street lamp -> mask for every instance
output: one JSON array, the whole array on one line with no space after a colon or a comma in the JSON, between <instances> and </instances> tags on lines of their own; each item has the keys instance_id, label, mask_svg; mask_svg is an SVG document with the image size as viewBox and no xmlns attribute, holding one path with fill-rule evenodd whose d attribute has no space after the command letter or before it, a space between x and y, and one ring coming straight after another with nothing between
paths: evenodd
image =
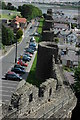
<instances>
[{"instance_id":1,"label":"street lamp","mask_svg":"<svg viewBox=\"0 0 80 120\"><path fill-rule=\"evenodd\" d=\"M17 38L16 40L16 46L15 57L15 63L17 63Z\"/></svg>"}]
</instances>

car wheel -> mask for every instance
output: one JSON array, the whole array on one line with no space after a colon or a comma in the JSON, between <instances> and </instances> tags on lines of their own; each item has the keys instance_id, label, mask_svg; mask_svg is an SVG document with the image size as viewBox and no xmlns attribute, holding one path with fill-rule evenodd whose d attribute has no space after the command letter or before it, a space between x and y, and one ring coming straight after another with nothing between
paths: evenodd
<instances>
[{"instance_id":1,"label":"car wheel","mask_svg":"<svg viewBox=\"0 0 80 120\"><path fill-rule=\"evenodd\" d=\"M6 75L5 79L8 80L7 76Z\"/></svg>"}]
</instances>

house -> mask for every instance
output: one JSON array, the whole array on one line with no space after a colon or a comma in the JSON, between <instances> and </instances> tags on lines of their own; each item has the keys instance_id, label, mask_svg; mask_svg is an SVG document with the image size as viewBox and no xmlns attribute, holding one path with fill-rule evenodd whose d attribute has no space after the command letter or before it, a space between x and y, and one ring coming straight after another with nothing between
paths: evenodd
<instances>
[{"instance_id":1,"label":"house","mask_svg":"<svg viewBox=\"0 0 80 120\"><path fill-rule=\"evenodd\" d=\"M60 31L63 30L68 30L69 29L69 25L68 24L60 23L54 23L54 29L56 29Z\"/></svg>"},{"instance_id":2,"label":"house","mask_svg":"<svg viewBox=\"0 0 80 120\"><path fill-rule=\"evenodd\" d=\"M76 43L77 42L77 38L76 34L75 34L71 32L71 33L66 36L66 42L69 43Z\"/></svg>"},{"instance_id":3,"label":"house","mask_svg":"<svg viewBox=\"0 0 80 120\"><path fill-rule=\"evenodd\" d=\"M17 16L16 17L15 19L11 21L11 27L15 28L13 29L18 29L19 28L23 29L27 27L27 19L25 18L21 18Z\"/></svg>"},{"instance_id":4,"label":"house","mask_svg":"<svg viewBox=\"0 0 80 120\"><path fill-rule=\"evenodd\" d=\"M79 57L76 53L75 51L71 50L70 49L66 55L64 54L65 55L61 55L62 64L65 66L69 67L73 68L71 67L78 66L78 63Z\"/></svg>"}]
</instances>

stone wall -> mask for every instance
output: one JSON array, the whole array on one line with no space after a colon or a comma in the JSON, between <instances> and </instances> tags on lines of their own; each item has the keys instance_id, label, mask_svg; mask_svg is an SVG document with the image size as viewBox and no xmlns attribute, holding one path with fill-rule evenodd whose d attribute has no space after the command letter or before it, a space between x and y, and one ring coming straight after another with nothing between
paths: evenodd
<instances>
[{"instance_id":1,"label":"stone wall","mask_svg":"<svg viewBox=\"0 0 80 120\"><path fill-rule=\"evenodd\" d=\"M19 103L19 107L18 108L14 108L14 104L10 104L13 106L13 110L9 110L6 116L4 117L7 118L51 118L49 117L54 118L63 118L67 117L70 118L71 114L71 112L75 106L76 105L76 101L77 101L73 92L70 88L69 86L65 86L63 83L62 86L58 87L58 89L56 89L57 84L57 80L52 78L48 78L50 79L46 79L46 81L41 84L39 89L38 87L37 89L37 87L32 85L28 83L24 83L26 84L24 85L20 88L18 88L16 92L13 96L13 99L16 95L16 100L15 98L14 101L17 100L17 96L18 98L20 95L20 99L18 105ZM55 69L57 70L58 73L58 69L57 64ZM59 78L58 79L59 81Z\"/></svg>"},{"instance_id":2,"label":"stone wall","mask_svg":"<svg viewBox=\"0 0 80 120\"><path fill-rule=\"evenodd\" d=\"M45 41L54 41L54 31L52 30L54 26L54 21L52 17L52 10L50 9L46 12L49 14L46 14L44 25L42 31L42 40Z\"/></svg>"},{"instance_id":3,"label":"stone wall","mask_svg":"<svg viewBox=\"0 0 80 120\"><path fill-rule=\"evenodd\" d=\"M38 49L37 59L36 72L36 77L40 80L44 80L50 78L52 76L53 62L53 54L55 59L55 64L57 62L58 54L58 47L55 43L51 42L41 42L40 44L39 42Z\"/></svg>"}]
</instances>

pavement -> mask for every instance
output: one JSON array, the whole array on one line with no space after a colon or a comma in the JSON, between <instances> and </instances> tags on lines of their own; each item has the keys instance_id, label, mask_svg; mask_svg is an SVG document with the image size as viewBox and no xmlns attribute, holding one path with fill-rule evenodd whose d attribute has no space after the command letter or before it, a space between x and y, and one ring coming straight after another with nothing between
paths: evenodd
<instances>
[{"instance_id":1,"label":"pavement","mask_svg":"<svg viewBox=\"0 0 80 120\"><path fill-rule=\"evenodd\" d=\"M10 68L11 70L11 68L15 63L15 48L16 50L15 46L11 48L7 53L8 54L6 54L0 58L0 68L1 66L0 73L0 101L2 101L4 103L8 104L11 98L12 93L14 93L16 89L20 82L17 81L7 80L4 79L4 75ZM24 35L24 39L23 37L22 43L21 41L18 45L18 56L19 58L20 54L23 54L24 49L27 45L28 46L30 38L30 35L36 31L37 27L35 27L36 23L38 26L38 22L33 23L35 24L30 23L29 27L25 30ZM27 77L33 62L35 57L36 52L35 52L31 60L28 64L28 66L26 70L26 74L22 76L25 81ZM31 25L32 27L32 29L28 29L30 28Z\"/></svg>"}]
</instances>

